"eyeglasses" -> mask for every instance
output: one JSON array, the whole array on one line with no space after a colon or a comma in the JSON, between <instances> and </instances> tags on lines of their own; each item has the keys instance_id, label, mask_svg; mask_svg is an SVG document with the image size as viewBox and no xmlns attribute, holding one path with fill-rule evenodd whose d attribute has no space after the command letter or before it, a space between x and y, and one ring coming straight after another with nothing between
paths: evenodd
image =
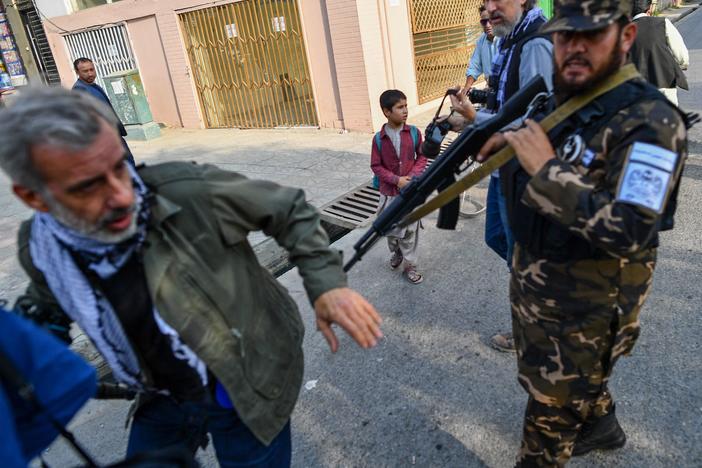
<instances>
[{"instance_id":1,"label":"eyeglasses","mask_svg":"<svg viewBox=\"0 0 702 468\"><path fill-rule=\"evenodd\" d=\"M486 26L489 22L490 24L490 19L488 18L484 19L480 19L480 23L482 26Z\"/></svg>"}]
</instances>

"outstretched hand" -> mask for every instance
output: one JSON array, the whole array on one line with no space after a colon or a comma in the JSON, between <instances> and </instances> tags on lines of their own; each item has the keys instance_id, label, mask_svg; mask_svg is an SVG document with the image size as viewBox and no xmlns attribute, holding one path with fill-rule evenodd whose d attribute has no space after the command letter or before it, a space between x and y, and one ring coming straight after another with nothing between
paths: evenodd
<instances>
[{"instance_id":1,"label":"outstretched hand","mask_svg":"<svg viewBox=\"0 0 702 468\"><path fill-rule=\"evenodd\" d=\"M364 349L374 347L379 339L383 337L380 327L382 320L374 307L362 296L350 288L336 288L326 292L318 297L314 304L317 327L329 344L330 348L333 353L338 350L338 340L331 326L334 322L343 329Z\"/></svg>"}]
</instances>

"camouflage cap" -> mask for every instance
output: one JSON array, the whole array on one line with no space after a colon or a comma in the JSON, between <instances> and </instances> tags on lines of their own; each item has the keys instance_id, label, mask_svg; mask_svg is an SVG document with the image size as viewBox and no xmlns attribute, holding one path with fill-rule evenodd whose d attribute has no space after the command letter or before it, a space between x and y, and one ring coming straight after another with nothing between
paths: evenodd
<instances>
[{"instance_id":1,"label":"camouflage cap","mask_svg":"<svg viewBox=\"0 0 702 468\"><path fill-rule=\"evenodd\" d=\"M551 33L561 31L587 31L603 28L613 23L623 16L631 17L632 7L631 0L616 1L612 0L561 0L556 2L553 18L542 27L540 33Z\"/></svg>"}]
</instances>

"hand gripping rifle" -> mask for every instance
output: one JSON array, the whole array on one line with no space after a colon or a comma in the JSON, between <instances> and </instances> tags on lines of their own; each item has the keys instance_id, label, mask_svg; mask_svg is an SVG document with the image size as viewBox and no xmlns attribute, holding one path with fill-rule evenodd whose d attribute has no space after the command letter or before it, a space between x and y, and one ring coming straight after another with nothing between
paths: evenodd
<instances>
[{"instance_id":1,"label":"hand gripping rifle","mask_svg":"<svg viewBox=\"0 0 702 468\"><path fill-rule=\"evenodd\" d=\"M543 77L536 77L504 104L496 115L485 122L470 126L458 136L421 176L415 178L400 191L399 195L376 219L369 230L354 246L355 254L344 267L344 271L348 271L381 237L386 235L416 208L423 204L436 189L440 192L452 185L456 180L456 175L462 171L461 165L471 156L475 155L491 136L522 116L538 95L546 96L547 90ZM460 199L456 198L441 208L436 226L441 229L455 229L458 218L460 206Z\"/></svg>"}]
</instances>

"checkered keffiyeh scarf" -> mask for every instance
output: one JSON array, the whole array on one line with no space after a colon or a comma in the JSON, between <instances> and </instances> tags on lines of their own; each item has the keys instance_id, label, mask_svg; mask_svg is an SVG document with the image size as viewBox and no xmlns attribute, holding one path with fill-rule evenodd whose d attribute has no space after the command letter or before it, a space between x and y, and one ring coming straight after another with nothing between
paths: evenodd
<instances>
[{"instance_id":1,"label":"checkered keffiyeh scarf","mask_svg":"<svg viewBox=\"0 0 702 468\"><path fill-rule=\"evenodd\" d=\"M128 164L139 209L137 216L137 231L134 236L118 244L109 244L90 239L64 226L49 214L37 213L33 221L30 240L30 253L33 263L44 275L49 287L62 308L71 319L75 321L92 341L111 368L117 380L139 391L165 391L146 388L138 359L111 304L101 292L92 286L75 262L74 254L86 262L88 269L102 279L109 278L119 271L142 246L146 238L150 210L148 200L148 189L133 167ZM172 351L177 358L186 361L189 366L197 371L203 384L207 384L207 366L181 340L177 332L164 321L154 306L152 311L159 330L169 338Z\"/></svg>"},{"instance_id":2,"label":"checkered keffiyeh scarf","mask_svg":"<svg viewBox=\"0 0 702 468\"><path fill-rule=\"evenodd\" d=\"M73 255L81 257L86 263L88 268L99 277L105 279L115 274L142 245L145 239L149 210L146 200L147 188L134 169L129 165L139 208L137 215L138 228L134 236L118 244L107 244L86 237L60 223L48 213L35 213L31 231L30 252L33 263L44 275L49 287L64 311L91 339L111 367L116 378L130 387L143 390L143 380L138 360L114 310L105 296L91 285L75 262Z\"/></svg>"}]
</instances>

